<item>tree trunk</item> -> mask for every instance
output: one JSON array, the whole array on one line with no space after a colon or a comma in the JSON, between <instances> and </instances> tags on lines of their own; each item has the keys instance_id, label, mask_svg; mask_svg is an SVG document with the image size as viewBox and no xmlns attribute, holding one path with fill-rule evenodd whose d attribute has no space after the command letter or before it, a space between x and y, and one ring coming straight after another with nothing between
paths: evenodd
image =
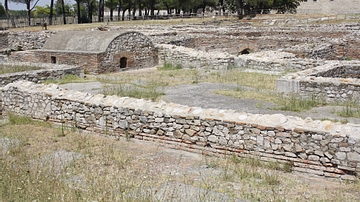
<instances>
[{"instance_id":1,"label":"tree trunk","mask_svg":"<svg viewBox=\"0 0 360 202\"><path fill-rule=\"evenodd\" d=\"M141 2L142 1L138 0L138 10L139 8L138 13L139 17L143 16L142 15L142 11Z\"/></svg>"},{"instance_id":2,"label":"tree trunk","mask_svg":"<svg viewBox=\"0 0 360 202\"><path fill-rule=\"evenodd\" d=\"M128 14L128 18L130 21L131 15L131 0L128 0L128 11L129 9Z\"/></svg>"},{"instance_id":3,"label":"tree trunk","mask_svg":"<svg viewBox=\"0 0 360 202\"><path fill-rule=\"evenodd\" d=\"M89 6L88 10L89 8L88 13L88 22L91 23L92 23L92 17L93 5L93 1L91 1L89 5Z\"/></svg>"},{"instance_id":4,"label":"tree trunk","mask_svg":"<svg viewBox=\"0 0 360 202\"><path fill-rule=\"evenodd\" d=\"M49 21L49 25L52 25L53 12L53 8L54 0L51 0L50 9Z\"/></svg>"},{"instance_id":5,"label":"tree trunk","mask_svg":"<svg viewBox=\"0 0 360 202\"><path fill-rule=\"evenodd\" d=\"M150 11L151 9L150 14L152 16L154 16L154 10L155 0L150 0Z\"/></svg>"},{"instance_id":6,"label":"tree trunk","mask_svg":"<svg viewBox=\"0 0 360 202\"><path fill-rule=\"evenodd\" d=\"M66 19L65 8L64 0L62 0L61 5L62 3L62 8L63 20L64 24L68 24L66 23Z\"/></svg>"},{"instance_id":7,"label":"tree trunk","mask_svg":"<svg viewBox=\"0 0 360 202\"><path fill-rule=\"evenodd\" d=\"M80 4L80 0L78 0L77 3L77 10L78 24L81 24L81 17Z\"/></svg>"},{"instance_id":8,"label":"tree trunk","mask_svg":"<svg viewBox=\"0 0 360 202\"><path fill-rule=\"evenodd\" d=\"M104 21L103 17L104 19L104 0L99 0L99 4L98 15L98 22L102 22Z\"/></svg>"},{"instance_id":9,"label":"tree trunk","mask_svg":"<svg viewBox=\"0 0 360 202\"><path fill-rule=\"evenodd\" d=\"M244 7L243 0L239 0L237 1L238 5L238 18L241 19L244 17L244 10L243 5Z\"/></svg>"},{"instance_id":10,"label":"tree trunk","mask_svg":"<svg viewBox=\"0 0 360 202\"><path fill-rule=\"evenodd\" d=\"M27 13L28 17L27 15L28 19L28 24L30 27L31 23L31 13L30 6L30 2L28 2L27 5Z\"/></svg>"},{"instance_id":11,"label":"tree trunk","mask_svg":"<svg viewBox=\"0 0 360 202\"><path fill-rule=\"evenodd\" d=\"M126 20L125 19L125 13L127 9L124 9L122 15L122 21Z\"/></svg>"}]
</instances>

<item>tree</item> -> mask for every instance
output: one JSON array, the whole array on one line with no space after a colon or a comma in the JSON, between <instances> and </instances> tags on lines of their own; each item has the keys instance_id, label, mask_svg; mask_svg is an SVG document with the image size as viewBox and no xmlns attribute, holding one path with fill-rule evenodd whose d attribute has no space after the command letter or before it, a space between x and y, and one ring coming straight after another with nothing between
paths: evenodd
<instances>
[{"instance_id":1,"label":"tree","mask_svg":"<svg viewBox=\"0 0 360 202\"><path fill-rule=\"evenodd\" d=\"M54 4L54 0L51 0L50 7L49 21L49 25L52 25L52 20L54 12L53 11Z\"/></svg>"},{"instance_id":2,"label":"tree","mask_svg":"<svg viewBox=\"0 0 360 202\"><path fill-rule=\"evenodd\" d=\"M47 4L44 8L44 6L36 6L34 11L33 12L34 16L37 17L42 17L46 15L49 15L50 13L50 8Z\"/></svg>"},{"instance_id":3,"label":"tree","mask_svg":"<svg viewBox=\"0 0 360 202\"><path fill-rule=\"evenodd\" d=\"M6 15L6 11L4 7L0 1L0 17L5 17Z\"/></svg>"},{"instance_id":4,"label":"tree","mask_svg":"<svg viewBox=\"0 0 360 202\"><path fill-rule=\"evenodd\" d=\"M114 0L106 0L105 2L105 6L109 8L110 10L110 21L113 21L113 12L116 7L117 7L118 3Z\"/></svg>"},{"instance_id":5,"label":"tree","mask_svg":"<svg viewBox=\"0 0 360 202\"><path fill-rule=\"evenodd\" d=\"M81 4L83 0L75 0L76 4L76 8L75 8L77 15L78 20L78 24L81 24L82 23L81 8Z\"/></svg>"},{"instance_id":6,"label":"tree","mask_svg":"<svg viewBox=\"0 0 360 202\"><path fill-rule=\"evenodd\" d=\"M277 11L277 13L279 13L283 14L287 12L292 13L296 13L296 10L298 6L299 6L301 1L304 1L302 0L274 0L274 9L278 10Z\"/></svg>"},{"instance_id":7,"label":"tree","mask_svg":"<svg viewBox=\"0 0 360 202\"><path fill-rule=\"evenodd\" d=\"M61 0L62 12L61 12L63 16L63 20L64 24L66 24L66 20L65 5L64 0Z\"/></svg>"},{"instance_id":8,"label":"tree","mask_svg":"<svg viewBox=\"0 0 360 202\"><path fill-rule=\"evenodd\" d=\"M98 15L98 22L103 22L104 20L104 0L99 0Z\"/></svg>"},{"instance_id":9,"label":"tree","mask_svg":"<svg viewBox=\"0 0 360 202\"><path fill-rule=\"evenodd\" d=\"M39 1L40 0L11 0L12 2L19 3L27 5L26 6L28 21L28 25L32 24L31 23L31 12L35 7Z\"/></svg>"}]
</instances>

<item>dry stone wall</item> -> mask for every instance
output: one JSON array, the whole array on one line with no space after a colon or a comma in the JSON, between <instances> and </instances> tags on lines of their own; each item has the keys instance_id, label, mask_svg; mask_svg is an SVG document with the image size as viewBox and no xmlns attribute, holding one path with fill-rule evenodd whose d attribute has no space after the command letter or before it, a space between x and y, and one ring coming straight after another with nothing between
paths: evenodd
<instances>
[{"instance_id":1,"label":"dry stone wall","mask_svg":"<svg viewBox=\"0 0 360 202\"><path fill-rule=\"evenodd\" d=\"M360 61L345 61L341 62L337 61L327 61L325 65L310 69L285 75L277 80L277 91L283 93L288 94L292 94L294 93L306 98L314 98L322 100L324 99L328 102L335 102L354 101L360 104L360 78L359 80L360 65Z\"/></svg>"},{"instance_id":2,"label":"dry stone wall","mask_svg":"<svg viewBox=\"0 0 360 202\"><path fill-rule=\"evenodd\" d=\"M166 63L177 64L181 64L185 68L205 68L219 70L225 70L230 67L234 65L234 57L228 54L224 53L210 53L199 51L189 48L178 46L165 44L161 44L156 46L158 49L159 63L162 64Z\"/></svg>"},{"instance_id":3,"label":"dry stone wall","mask_svg":"<svg viewBox=\"0 0 360 202\"><path fill-rule=\"evenodd\" d=\"M265 51L249 54L236 56L229 54L217 52L207 52L175 45L161 44L158 45L160 64L168 63L175 64L180 64L185 68L205 68L217 70L224 70L230 68L249 68L259 70L279 72L288 71L298 71L303 70L321 65L326 62L323 60L306 59L296 58L294 54L280 51Z\"/></svg>"},{"instance_id":4,"label":"dry stone wall","mask_svg":"<svg viewBox=\"0 0 360 202\"><path fill-rule=\"evenodd\" d=\"M37 83L42 82L49 79L60 79L65 75L76 75L82 77L83 75L83 70L80 68L75 66L61 65L48 64L34 63L15 63L17 64L11 63L3 63L3 65L11 66L12 65L20 65L36 67L41 67L42 69L23 72L10 73L6 74L1 74L0 77L0 87L7 85L7 84L15 82L20 80L24 80L31 81Z\"/></svg>"},{"instance_id":5,"label":"dry stone wall","mask_svg":"<svg viewBox=\"0 0 360 202\"><path fill-rule=\"evenodd\" d=\"M161 102L156 103L144 100L122 97L98 95L64 90L55 85L43 85L25 81L21 81L6 85L1 91L3 111L11 111L15 113L53 122L61 122L76 128L119 136L127 135L134 138L157 142L171 148L188 150L188 151L220 156L233 154L238 156L259 158L268 161L289 162L293 164L293 171L305 172L323 176L350 179L360 173L360 126L353 124L343 124L326 121L314 121L308 118L288 117L280 114L268 115L239 113L229 110L205 109Z\"/></svg>"}]
</instances>

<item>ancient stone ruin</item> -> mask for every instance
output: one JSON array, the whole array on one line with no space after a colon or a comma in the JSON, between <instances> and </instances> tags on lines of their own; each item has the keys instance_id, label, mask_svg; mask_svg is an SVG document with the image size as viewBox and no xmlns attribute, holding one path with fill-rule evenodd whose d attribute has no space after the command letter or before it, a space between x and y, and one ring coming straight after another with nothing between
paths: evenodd
<instances>
[{"instance_id":1,"label":"ancient stone ruin","mask_svg":"<svg viewBox=\"0 0 360 202\"><path fill-rule=\"evenodd\" d=\"M37 37L24 37L29 40L19 40L21 34L8 33L8 46L19 47L26 51L15 52L2 60L40 62L54 65L61 64L75 65L90 73L100 73L150 67L165 63L180 64L185 68L198 68L212 70L226 70L232 68L250 68L255 71L264 71L268 73L292 72L281 77L278 81L277 90L285 94L296 93L304 97L316 96L331 102L351 100L360 100L359 74L360 42L359 24L319 25L297 24L298 21L272 19L261 22L263 26L253 27L246 23L232 23L219 25L220 21L193 25L184 24L173 26L150 25L133 27L120 34L119 30L124 31L124 27L113 27L109 32L101 32L97 30L78 32L58 32L42 31L49 39L42 43L38 43ZM45 85L13 80L1 90L0 98L2 110L11 111L38 119L75 125L84 130L122 135L127 131L135 138L144 140L155 141L172 148L207 154L219 155L232 154L245 157L253 157L268 161L290 162L294 166L293 170L329 177L351 179L360 173L360 126L356 124L345 124L288 116L279 114L271 115L237 113L231 110L205 109L161 102L153 102L137 99L98 95L64 90L55 85ZM23 36L31 35L31 33L23 32ZM31 50L34 46L39 50Z\"/></svg>"},{"instance_id":2,"label":"ancient stone ruin","mask_svg":"<svg viewBox=\"0 0 360 202\"><path fill-rule=\"evenodd\" d=\"M117 32L91 31L63 31L51 36L45 43L42 49L16 52L11 55L11 60L21 62L45 63L62 64L75 65L81 67L88 73L99 73L119 71L133 69L138 69L152 67L158 64L158 58L156 49L149 38L142 34L137 32L127 32L121 33Z\"/></svg>"},{"instance_id":3,"label":"ancient stone ruin","mask_svg":"<svg viewBox=\"0 0 360 202\"><path fill-rule=\"evenodd\" d=\"M360 65L358 61L329 61L327 64L314 68L285 75L277 80L277 88L279 92L289 94L293 93L301 96L307 98L325 99L328 102L335 102L354 101L360 104Z\"/></svg>"}]
</instances>

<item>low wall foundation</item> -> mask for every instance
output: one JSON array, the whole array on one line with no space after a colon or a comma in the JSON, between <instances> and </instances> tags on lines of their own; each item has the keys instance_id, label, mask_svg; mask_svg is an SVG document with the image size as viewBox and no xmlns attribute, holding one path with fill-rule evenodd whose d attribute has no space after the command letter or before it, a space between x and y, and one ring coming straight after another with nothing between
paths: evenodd
<instances>
[{"instance_id":1,"label":"low wall foundation","mask_svg":"<svg viewBox=\"0 0 360 202\"><path fill-rule=\"evenodd\" d=\"M206 154L220 156L231 154L243 157L253 157L268 161L290 162L294 171L304 172L322 176L346 179L352 179L360 174L360 125L335 123L328 121L316 121L286 116L280 114L268 115L237 113L231 110L206 109L191 107L170 103L145 101L146 100L112 96L96 95L86 93L64 90L53 84L49 85L36 84L28 81L21 81L2 87L1 93L3 110L37 119L66 124L84 130L120 136L127 134L137 139L158 142L168 147Z\"/></svg>"}]
</instances>

